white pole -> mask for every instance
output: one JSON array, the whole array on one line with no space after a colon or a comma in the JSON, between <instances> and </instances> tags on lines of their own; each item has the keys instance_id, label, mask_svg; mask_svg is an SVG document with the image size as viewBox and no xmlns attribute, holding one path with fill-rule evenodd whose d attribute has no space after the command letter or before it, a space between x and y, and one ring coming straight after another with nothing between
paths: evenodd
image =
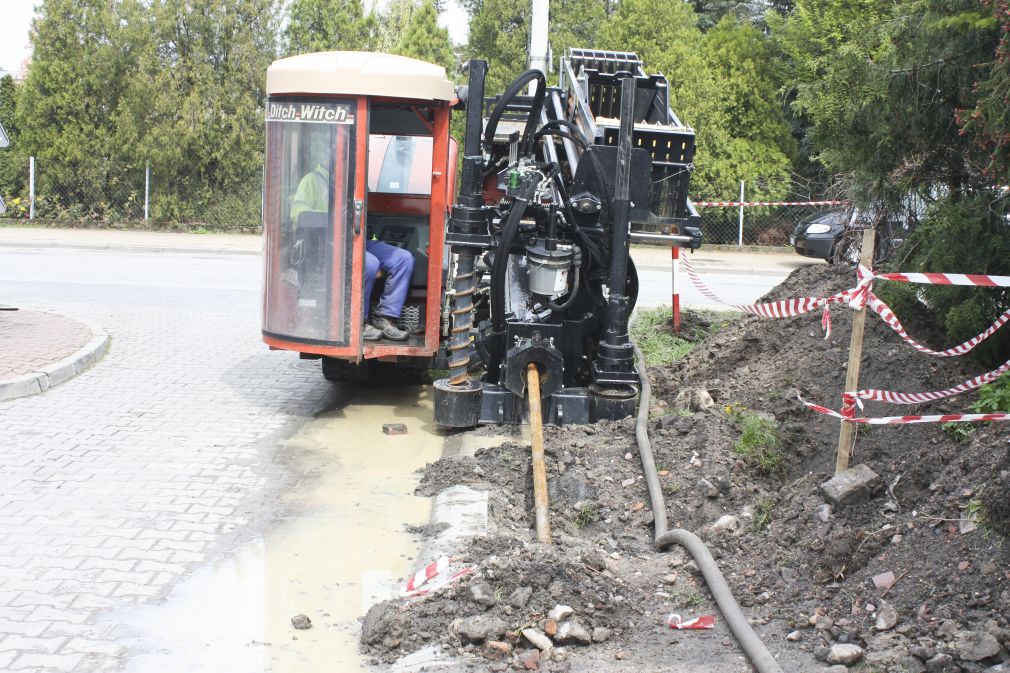
<instances>
[{"instance_id":1,"label":"white pole","mask_svg":"<svg viewBox=\"0 0 1010 673\"><path fill-rule=\"evenodd\" d=\"M35 157L30 155L29 160L29 218L30 220L34 219L35 211Z\"/></svg>"},{"instance_id":2,"label":"white pole","mask_svg":"<svg viewBox=\"0 0 1010 673\"><path fill-rule=\"evenodd\" d=\"M147 223L149 218L149 196L150 174L150 166L148 161L145 168L145 181L144 204L144 222Z\"/></svg>"},{"instance_id":3,"label":"white pole","mask_svg":"<svg viewBox=\"0 0 1010 673\"><path fill-rule=\"evenodd\" d=\"M739 218L738 245L743 246L744 212L744 208L743 204L745 196L744 186L745 188L745 181L741 180L740 185L740 195Z\"/></svg>"},{"instance_id":4,"label":"white pole","mask_svg":"<svg viewBox=\"0 0 1010 673\"><path fill-rule=\"evenodd\" d=\"M532 0L532 5L530 35L529 65L530 69L538 69L546 75L548 70L549 34L549 0ZM529 91L532 96L535 89L536 83L531 81Z\"/></svg>"}]
</instances>

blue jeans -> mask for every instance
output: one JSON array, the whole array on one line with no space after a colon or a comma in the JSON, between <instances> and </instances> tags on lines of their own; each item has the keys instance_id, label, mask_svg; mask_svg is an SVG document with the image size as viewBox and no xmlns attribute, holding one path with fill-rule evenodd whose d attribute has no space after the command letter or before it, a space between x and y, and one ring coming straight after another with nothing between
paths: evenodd
<instances>
[{"instance_id":1,"label":"blue jeans","mask_svg":"<svg viewBox=\"0 0 1010 673\"><path fill-rule=\"evenodd\" d=\"M376 310L376 314L396 319L400 317L403 305L407 297L414 266L414 256L405 249L376 240L366 240L363 312L366 320L368 316L370 299L377 274L380 268L386 272L385 286Z\"/></svg>"}]
</instances>

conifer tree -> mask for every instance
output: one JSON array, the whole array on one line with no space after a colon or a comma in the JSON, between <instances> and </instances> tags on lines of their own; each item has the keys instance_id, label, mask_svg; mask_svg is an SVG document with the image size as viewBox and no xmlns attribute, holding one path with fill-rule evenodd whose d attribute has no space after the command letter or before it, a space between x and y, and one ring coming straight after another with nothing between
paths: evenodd
<instances>
[{"instance_id":1,"label":"conifer tree","mask_svg":"<svg viewBox=\"0 0 1010 673\"><path fill-rule=\"evenodd\" d=\"M451 79L455 70L455 58L447 29L437 26L438 15L432 0L423 0L411 20L410 26L404 34L402 39L395 49L395 53L444 66Z\"/></svg>"},{"instance_id":2,"label":"conifer tree","mask_svg":"<svg viewBox=\"0 0 1010 673\"><path fill-rule=\"evenodd\" d=\"M293 0L289 8L289 22L285 32L285 54L293 54L334 50L347 50L368 51L374 48L378 22L372 13L365 14L361 0Z\"/></svg>"}]
</instances>

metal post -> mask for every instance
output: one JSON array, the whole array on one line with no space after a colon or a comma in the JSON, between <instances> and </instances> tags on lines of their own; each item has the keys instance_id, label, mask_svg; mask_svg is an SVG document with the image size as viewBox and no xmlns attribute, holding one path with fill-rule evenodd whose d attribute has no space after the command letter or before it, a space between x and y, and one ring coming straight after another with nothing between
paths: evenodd
<instances>
[{"instance_id":1,"label":"metal post","mask_svg":"<svg viewBox=\"0 0 1010 673\"><path fill-rule=\"evenodd\" d=\"M679 264L680 248L677 246L672 246L672 280L673 284L672 291L672 323L674 333L680 333L680 319Z\"/></svg>"},{"instance_id":2,"label":"metal post","mask_svg":"<svg viewBox=\"0 0 1010 673\"><path fill-rule=\"evenodd\" d=\"M741 180L740 185L739 212L738 246L743 246L744 213L744 208L743 204L745 196L745 181Z\"/></svg>"},{"instance_id":3,"label":"metal post","mask_svg":"<svg viewBox=\"0 0 1010 673\"><path fill-rule=\"evenodd\" d=\"M35 157L30 155L29 160L29 219L33 221L35 214Z\"/></svg>"},{"instance_id":4,"label":"metal post","mask_svg":"<svg viewBox=\"0 0 1010 673\"><path fill-rule=\"evenodd\" d=\"M150 166L148 161L145 168L145 181L144 204L144 222L147 223L149 218L149 197L150 175Z\"/></svg>"},{"instance_id":5,"label":"metal post","mask_svg":"<svg viewBox=\"0 0 1010 673\"><path fill-rule=\"evenodd\" d=\"M533 0L531 10L530 42L529 47L529 68L539 70L546 75L548 68L549 39L549 0ZM536 86L535 79L529 86L529 94L533 96Z\"/></svg>"}]
</instances>

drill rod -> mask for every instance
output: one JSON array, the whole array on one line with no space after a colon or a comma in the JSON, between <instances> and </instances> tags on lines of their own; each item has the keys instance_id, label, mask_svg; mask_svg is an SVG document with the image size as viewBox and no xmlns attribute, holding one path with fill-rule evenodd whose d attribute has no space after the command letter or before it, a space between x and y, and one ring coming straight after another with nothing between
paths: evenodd
<instances>
[{"instance_id":1,"label":"drill rod","mask_svg":"<svg viewBox=\"0 0 1010 673\"><path fill-rule=\"evenodd\" d=\"M529 409L529 418L531 438L533 486L534 494L537 538L540 543L551 544L551 539L545 458L541 401L540 375L536 363L530 362L527 366L527 390Z\"/></svg>"}]
</instances>

